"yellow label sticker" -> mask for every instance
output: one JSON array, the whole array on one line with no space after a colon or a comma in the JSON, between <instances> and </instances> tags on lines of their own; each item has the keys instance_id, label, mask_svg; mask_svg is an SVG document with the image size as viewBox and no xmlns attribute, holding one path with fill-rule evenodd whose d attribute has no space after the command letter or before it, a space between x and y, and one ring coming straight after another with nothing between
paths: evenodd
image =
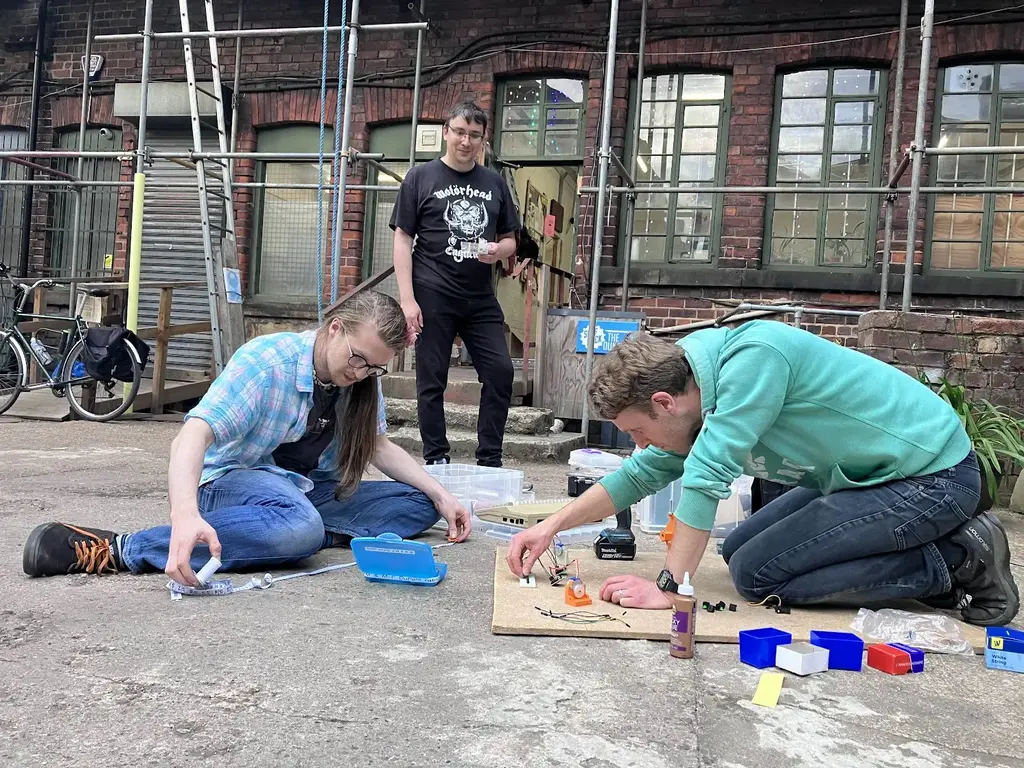
<instances>
[{"instance_id":1,"label":"yellow label sticker","mask_svg":"<svg viewBox=\"0 0 1024 768\"><path fill-rule=\"evenodd\" d=\"M752 700L755 705L767 707L776 707L782 688L785 676L780 673L771 673L767 672L762 674Z\"/></svg>"},{"instance_id":2,"label":"yellow label sticker","mask_svg":"<svg viewBox=\"0 0 1024 768\"><path fill-rule=\"evenodd\" d=\"M1002 650L1004 646L1003 638L999 637L991 637L990 640L990 648L994 650Z\"/></svg>"}]
</instances>

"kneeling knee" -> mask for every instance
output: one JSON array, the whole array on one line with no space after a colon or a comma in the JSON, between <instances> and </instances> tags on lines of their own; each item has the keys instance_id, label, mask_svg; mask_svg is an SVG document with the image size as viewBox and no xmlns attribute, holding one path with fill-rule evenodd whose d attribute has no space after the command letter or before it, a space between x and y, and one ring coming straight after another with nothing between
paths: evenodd
<instances>
[{"instance_id":1,"label":"kneeling knee","mask_svg":"<svg viewBox=\"0 0 1024 768\"><path fill-rule=\"evenodd\" d=\"M315 508L310 504L307 508L303 506L289 510L286 514L286 524L282 526L274 546L281 558L294 559L301 559L312 555L321 549L325 540L325 531L321 517Z\"/></svg>"},{"instance_id":2,"label":"kneeling knee","mask_svg":"<svg viewBox=\"0 0 1024 768\"><path fill-rule=\"evenodd\" d=\"M762 594L763 590L758 588L755 583L755 568L750 559L743 556L742 547L732 553L727 561L730 575L736 590L746 601L754 601L762 599L767 595Z\"/></svg>"}]
</instances>

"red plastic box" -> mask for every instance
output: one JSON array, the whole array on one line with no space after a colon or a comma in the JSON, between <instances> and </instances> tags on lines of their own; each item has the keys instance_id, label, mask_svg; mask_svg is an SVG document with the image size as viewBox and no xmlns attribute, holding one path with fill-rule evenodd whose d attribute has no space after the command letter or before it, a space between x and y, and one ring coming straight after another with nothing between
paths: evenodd
<instances>
[{"instance_id":1,"label":"red plastic box","mask_svg":"<svg viewBox=\"0 0 1024 768\"><path fill-rule=\"evenodd\" d=\"M867 654L867 665L880 671L893 675L903 675L909 673L912 667L912 660L910 654L905 651L883 644L876 644L868 647Z\"/></svg>"}]
</instances>

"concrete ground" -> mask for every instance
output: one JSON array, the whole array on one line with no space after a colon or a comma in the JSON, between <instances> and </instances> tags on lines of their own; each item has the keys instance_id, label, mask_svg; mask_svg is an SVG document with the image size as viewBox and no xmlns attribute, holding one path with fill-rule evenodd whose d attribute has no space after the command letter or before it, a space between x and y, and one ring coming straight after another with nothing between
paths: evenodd
<instances>
[{"instance_id":1,"label":"concrete ground","mask_svg":"<svg viewBox=\"0 0 1024 768\"><path fill-rule=\"evenodd\" d=\"M956 766L1024 766L1020 724L1024 718L1024 676L986 670L981 658L928 656L925 674L894 679L874 671L787 678L778 708L765 710L750 703L759 672L739 664L735 645L700 645L694 661L671 660L665 643L490 635L493 540L482 537L438 553L451 570L436 590L371 585L353 570L279 584L264 592L171 602L161 575L27 579L21 569L22 544L36 523L53 519L125 530L166 520L166 461L175 426L167 423L45 424L0 419L0 766L128 765L141 766L580 766L587 768L683 768L687 766L952 768ZM552 465L527 465L540 497L564 495L564 468ZM1024 551L1024 520L1006 518L1018 553ZM314 559L317 565L351 559L347 552L336 550Z\"/></svg>"}]
</instances>

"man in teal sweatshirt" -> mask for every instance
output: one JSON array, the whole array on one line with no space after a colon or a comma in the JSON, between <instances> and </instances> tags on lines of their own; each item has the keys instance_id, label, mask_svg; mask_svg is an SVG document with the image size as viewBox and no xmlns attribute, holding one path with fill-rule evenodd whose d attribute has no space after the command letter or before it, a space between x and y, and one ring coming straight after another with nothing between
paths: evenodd
<instances>
[{"instance_id":1,"label":"man in teal sweatshirt","mask_svg":"<svg viewBox=\"0 0 1024 768\"><path fill-rule=\"evenodd\" d=\"M640 334L620 344L602 361L588 387L595 412L631 436L641 451L553 517L513 538L507 560L511 572L525 576L559 531L603 519L683 478L675 531L664 569L654 581L635 576L612 577L601 587L600 598L628 607L669 608L671 595L687 573L693 576L705 551L720 500L728 497L731 483L742 473L794 487L739 525L724 541L723 554L738 592L750 601L777 594L785 603L858 605L910 598L938 607L961 608L964 620L981 625L1004 625L1015 617L1020 599L1009 569L1009 545L998 519L989 512L978 513L981 481L978 463L969 439L955 412L926 386L889 365L780 322L755 320L735 328L698 330L675 344Z\"/></svg>"}]
</instances>

